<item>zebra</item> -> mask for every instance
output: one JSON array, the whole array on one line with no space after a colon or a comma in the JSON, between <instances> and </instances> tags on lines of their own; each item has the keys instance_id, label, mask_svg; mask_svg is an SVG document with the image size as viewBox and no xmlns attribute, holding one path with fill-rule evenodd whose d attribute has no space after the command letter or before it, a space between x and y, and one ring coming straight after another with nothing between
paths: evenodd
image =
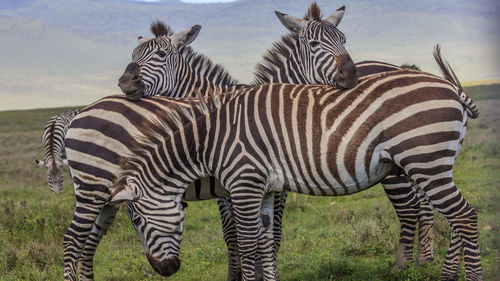
<instances>
[{"instance_id":1,"label":"zebra","mask_svg":"<svg viewBox=\"0 0 500 281\"><path fill-rule=\"evenodd\" d=\"M36 159L35 162L37 165L46 168L46 173L47 183L51 190L57 194L61 193L63 181L63 167L68 165L67 160L63 159L64 155L64 137L72 119L78 114L79 110L75 109L71 109L51 117L44 127L42 138L42 142L44 146L44 155L45 157L43 161Z\"/></svg>"},{"instance_id":2,"label":"zebra","mask_svg":"<svg viewBox=\"0 0 500 281\"><path fill-rule=\"evenodd\" d=\"M408 180L404 177L399 177L390 175L382 182L385 190L395 209L401 224L400 243L396 256L396 262L393 269L404 268L413 256L413 243L418 221L419 227L419 243L418 260L420 265L433 258L433 211L427 201L416 194ZM268 82L283 82L303 84L328 83L328 81L312 81L306 75L302 75L301 67L308 64L299 62L307 60L307 57L300 56L307 52L300 51L307 46L312 45L317 46L321 40L305 40L296 29L301 26L306 26L308 20L321 21L321 11L314 2L303 19L276 11L276 14L282 23L291 31L290 35L282 38L281 42L275 44L274 48L264 57L264 62L257 66L256 78L251 84L256 85ZM236 233L230 210L230 203L222 197L217 199L222 221L224 240L228 246L229 256L228 279L238 275L239 261L236 243ZM275 251L277 255L281 239L281 219L286 199L286 193L276 195L275 199L274 222ZM401 67L380 62L370 61L357 64L361 76L384 71L388 71L401 69ZM136 64L130 64L119 82L127 81L123 77L132 77L136 82L141 75ZM335 24L338 24L345 10L344 5L328 18L336 18ZM133 87L129 89L122 89L126 94L137 93L138 87ZM356 71L348 67L345 73ZM392 190L394 185L398 188L396 193ZM195 189L192 184L187 191ZM152 91L148 91L144 96L150 95ZM343 59L344 64L351 59ZM194 197L189 200L196 200L200 197ZM204 182L217 183L214 180ZM213 186L208 190L214 190Z\"/></svg>"},{"instance_id":3,"label":"zebra","mask_svg":"<svg viewBox=\"0 0 500 281\"><path fill-rule=\"evenodd\" d=\"M179 203L189 183L208 175L215 175L230 195L236 222L243 280L253 280L256 254L273 237L265 237L266 225L259 219L261 206L269 194L285 190L319 196L336 196L352 194L371 187L389 174L405 174L422 191L436 209L446 217L452 228L452 237L442 272L442 280L457 280L460 273L460 258L463 252L467 280L483 280L480 258L476 212L461 195L452 179L452 168L462 142L468 117L477 117L479 112L472 100L466 95L451 67L441 60L438 46L434 54L446 80L430 74L408 70L395 71L366 77L352 90L343 91L324 85L266 84L236 91L228 102L222 102L215 97L208 101L198 98L202 111L183 105L180 101L157 98L144 100L129 106L140 107L162 107L164 114L149 122L150 114L142 115L143 131L129 154L120 156L120 165L124 171L115 182L113 187L102 191L106 196L103 201L88 203L87 208L99 208L107 202L132 200L138 207L133 220L140 232L140 238L149 261L158 272L165 273L172 265L171 259L177 259L172 244L182 233L183 212ZM265 280L274 280L273 267L269 261L273 256L268 246L267 253L260 252ZM168 217L159 215L168 211ZM112 102L105 99L99 103Z\"/></svg>"},{"instance_id":4,"label":"zebra","mask_svg":"<svg viewBox=\"0 0 500 281\"><path fill-rule=\"evenodd\" d=\"M240 85L218 66L213 64L206 58L195 53L184 45L193 41L200 30L200 26L194 26L190 29L173 34L169 27L156 22L151 28L157 38L151 39L139 38L139 46L133 51L133 62L129 64L119 81L119 86L129 99L137 100L139 96L146 95L153 93L173 96L177 96L183 91L187 93L192 92L196 89L202 91L212 88L222 91L244 87L246 85ZM316 47L316 56L331 58L331 54L325 55L321 52L330 52L334 49L343 51L335 57L343 60L337 65L343 71L342 75L330 71L320 75L312 73L312 78L317 77L317 83L331 83L344 87L348 87L357 80L357 74L350 58L342 45L346 42L344 35L333 26L318 22L317 26L310 23L308 28L316 31L309 34L302 30L300 34L317 36L326 32L316 32L319 27L326 29L331 34L322 40L324 47ZM92 260L95 250L100 239L113 220L116 212L115 208L109 207L102 214L91 234L89 243L86 242L79 264L81 278L93 278ZM238 278L239 259L237 255L236 241L232 244L228 244L229 250L229 259L228 278ZM70 165L72 172L79 169L87 171L93 168L96 159L88 160L77 159L74 165ZM71 257L65 264L65 270L68 279L74 278L75 272L75 260ZM164 64L176 65L179 70L174 73L172 68L168 69L159 63L163 56ZM330 18L342 17L344 13L344 7L340 7ZM153 77L149 74L160 68L164 71L163 76ZM67 146L70 148L81 143L72 140L67 138ZM88 144L84 153L90 153L89 150L95 149L99 146ZM192 67L193 71L187 71L182 68L183 64ZM180 46L175 53L172 47L180 42ZM104 136L97 136L94 141L99 142ZM288 20L295 20L295 18L282 14ZM104 171L91 171L95 173L109 174ZM172 57L184 52L184 56ZM148 61L153 61L150 65L144 66ZM101 159L97 162L102 162L110 159ZM104 175L103 182L109 181ZM334 67L338 64L331 61ZM296 63L300 64L302 57ZM203 198L195 197L194 199L198 200ZM326 81L323 77L330 77ZM303 44L309 44L306 40ZM110 172L115 168L111 167ZM337 41L332 42L332 38ZM339 18L336 23L340 22Z\"/></svg>"}]
</instances>

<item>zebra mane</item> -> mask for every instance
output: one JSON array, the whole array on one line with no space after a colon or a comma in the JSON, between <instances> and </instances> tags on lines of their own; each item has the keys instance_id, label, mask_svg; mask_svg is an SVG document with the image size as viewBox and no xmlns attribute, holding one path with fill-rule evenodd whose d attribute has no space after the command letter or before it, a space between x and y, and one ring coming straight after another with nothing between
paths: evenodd
<instances>
[{"instance_id":1,"label":"zebra mane","mask_svg":"<svg viewBox=\"0 0 500 281\"><path fill-rule=\"evenodd\" d=\"M316 2L313 2L309 8L306 14L303 19L306 20L313 20L320 21L322 20L322 16L321 11L319 7Z\"/></svg>"},{"instance_id":2,"label":"zebra mane","mask_svg":"<svg viewBox=\"0 0 500 281\"><path fill-rule=\"evenodd\" d=\"M199 76L202 73L211 73L216 72L218 78L217 85L236 85L239 83L237 79L233 78L230 74L222 65L215 63L209 58L203 54L195 51L189 46L183 46L180 51L184 56L187 63L194 67L200 66L196 71Z\"/></svg>"},{"instance_id":3,"label":"zebra mane","mask_svg":"<svg viewBox=\"0 0 500 281\"><path fill-rule=\"evenodd\" d=\"M290 33L281 37L280 41L273 43L273 46L266 53L263 57L262 62L260 62L256 65L254 73L255 77L251 84L252 85L256 85L263 84L271 82L269 78L273 76L276 72L275 68L283 62L283 58L289 57L290 49L296 44L298 37L295 33Z\"/></svg>"},{"instance_id":4,"label":"zebra mane","mask_svg":"<svg viewBox=\"0 0 500 281\"><path fill-rule=\"evenodd\" d=\"M130 148L130 155L123 155L119 157L119 165L124 171L119 178L125 178L128 176L137 176L137 172L143 164L144 166L144 161L150 158L153 153L174 136L185 126L201 118L220 107L227 100L234 96L233 92L223 93L217 90L212 90L205 96L199 91L195 92L196 96L185 98L168 98L168 104L164 104L165 110L156 112L154 120L145 120L142 127L147 129L143 130L143 135L139 137L135 137L137 141ZM115 188L123 189L127 181L121 180L114 183ZM158 99L165 99L165 97L155 97L151 100Z\"/></svg>"},{"instance_id":5,"label":"zebra mane","mask_svg":"<svg viewBox=\"0 0 500 281\"><path fill-rule=\"evenodd\" d=\"M159 20L155 20L151 25L151 27L150 29L156 38L163 36L170 36L174 33L173 32L170 26L166 24Z\"/></svg>"},{"instance_id":6,"label":"zebra mane","mask_svg":"<svg viewBox=\"0 0 500 281\"><path fill-rule=\"evenodd\" d=\"M406 64L402 64L401 67L401 68L414 70L421 71L421 69L415 64L410 64L404 63Z\"/></svg>"}]
</instances>

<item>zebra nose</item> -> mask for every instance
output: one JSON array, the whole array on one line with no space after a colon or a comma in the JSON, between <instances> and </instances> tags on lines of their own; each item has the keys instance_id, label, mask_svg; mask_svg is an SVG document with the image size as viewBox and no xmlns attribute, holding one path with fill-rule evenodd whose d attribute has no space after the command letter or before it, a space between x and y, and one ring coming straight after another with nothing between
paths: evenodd
<instances>
[{"instance_id":1,"label":"zebra nose","mask_svg":"<svg viewBox=\"0 0 500 281\"><path fill-rule=\"evenodd\" d=\"M136 63L129 63L121 77L120 76L118 85L125 94L130 93L135 91L139 88L140 88L139 65Z\"/></svg>"},{"instance_id":2,"label":"zebra nose","mask_svg":"<svg viewBox=\"0 0 500 281\"><path fill-rule=\"evenodd\" d=\"M338 85L343 88L351 88L355 87L358 81L359 76L358 71L356 66L348 54L344 54L340 56L339 55L337 63L338 67L338 71L335 79Z\"/></svg>"},{"instance_id":3,"label":"zebra nose","mask_svg":"<svg viewBox=\"0 0 500 281\"><path fill-rule=\"evenodd\" d=\"M176 256L169 256L166 258L160 261L160 260L154 257L149 253L146 253L146 256L150 264L160 275L165 276L169 276L177 272L180 267L181 263L180 259Z\"/></svg>"}]
</instances>

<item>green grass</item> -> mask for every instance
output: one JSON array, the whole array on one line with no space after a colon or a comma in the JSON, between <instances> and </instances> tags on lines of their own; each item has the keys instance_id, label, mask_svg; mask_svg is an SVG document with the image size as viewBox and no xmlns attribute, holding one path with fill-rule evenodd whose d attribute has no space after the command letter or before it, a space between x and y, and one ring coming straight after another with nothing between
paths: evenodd
<instances>
[{"instance_id":1,"label":"green grass","mask_svg":"<svg viewBox=\"0 0 500 281\"><path fill-rule=\"evenodd\" d=\"M281 280L438 280L442 263L449 243L450 231L447 223L441 215L437 214L435 220L435 262L419 268L414 262L408 269L392 272L399 231L399 223L386 195L379 185L369 190L351 196L337 197L314 197L289 194L284 219L283 240L279 258ZM62 278L62 237L70 222L74 207L74 196L70 179L67 172L62 195L57 196L48 189L45 180L45 171L35 166L33 159L42 157L41 135L43 126L49 117L66 109L60 109L0 112L0 280L56 280ZM485 280L497 280L500 275L500 238L499 234L500 192L500 141L499 133L491 128L498 128L498 122L487 124L491 137L486 140L475 137L485 129L480 120L490 120L491 114L488 110L500 106L500 100L488 100L479 104L483 115L477 120L470 120L466 139L454 170L455 182L466 199L474 206L478 213L482 261ZM190 202L186 210L185 229L181 254L182 265L180 271L167 280L225 280L227 267L226 251L222 236L216 201ZM98 249L95 259L96 280L166 280L154 272L143 255L139 240L128 219L125 210L121 210Z\"/></svg>"}]
</instances>

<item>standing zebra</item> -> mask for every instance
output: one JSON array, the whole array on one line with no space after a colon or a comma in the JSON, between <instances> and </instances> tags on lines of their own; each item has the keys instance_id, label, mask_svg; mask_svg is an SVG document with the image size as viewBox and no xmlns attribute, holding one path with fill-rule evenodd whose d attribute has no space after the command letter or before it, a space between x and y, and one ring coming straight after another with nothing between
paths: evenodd
<instances>
[{"instance_id":1,"label":"standing zebra","mask_svg":"<svg viewBox=\"0 0 500 281\"><path fill-rule=\"evenodd\" d=\"M327 36L318 36L324 33L306 32L300 27L319 24L328 27L332 23L338 25L346 8L342 7L325 20L321 20L321 12L318 6L313 2L304 19L276 12L279 19L291 32L288 36L283 37L264 57L264 62L257 66L256 78L252 84L256 85L271 82L307 84L336 84L329 80L314 79L332 76L323 74L306 75L305 65L310 65L309 56L332 37L345 42L344 35L337 33L325 33ZM411 260L413 255L413 244L418 221L419 224L419 243L418 260L420 265L426 261L433 259L433 211L425 198L419 197L406 177L390 175L382 181L384 188L395 209L401 224L400 242L396 256L395 269L406 267L407 262ZM225 198L217 198L222 220L224 239L228 246L229 256L229 266L228 279L239 274L239 258L236 243L236 231L232 216L230 203ZM140 85L141 79L153 81L161 81L161 79L149 79L149 73L155 73L147 65L150 61L142 60L139 64L133 63L128 66L119 83L126 83L128 79L132 80L134 85ZM286 198L286 193L277 193L275 197L274 222L275 254L277 255L281 239L281 220ZM380 62L371 61L357 64L360 74L364 75L401 69L400 67ZM202 188L203 184L199 181L189 187L187 193L194 194L195 186L198 192L205 190L213 190L214 186ZM140 92L140 86L121 89L126 93L135 95L132 99L137 99ZM347 75L356 70L347 65L333 77ZM154 94L165 94L162 88L156 92L148 90L143 91L143 96ZM203 197L198 196L187 197L186 200L198 200ZM214 179L202 181L206 183L217 183ZM157 69L160 64L155 64L152 56L152 65ZM142 74L138 71L140 66L145 66ZM342 60L343 64L350 61L350 57ZM215 197L211 195L202 198L206 199ZM325 65L326 59L318 65ZM158 76L169 77L165 73ZM318 54L314 57L324 58ZM172 96L182 96L177 93Z\"/></svg>"},{"instance_id":2,"label":"standing zebra","mask_svg":"<svg viewBox=\"0 0 500 281\"><path fill-rule=\"evenodd\" d=\"M120 78L119 85L131 100L135 100L142 95L161 94L172 96L188 95L196 89L206 92L208 88L221 92L246 86L240 85L218 66L211 63L208 59L195 53L184 45L193 41L199 31L199 26L173 34L169 28L158 22L153 25L152 30L157 38L149 39L139 38L139 46L133 51L133 62L127 66L124 75ZM357 74L351 60L343 46L345 39L342 33L335 28L344 14L343 6L327 19L336 22L329 23L312 20L296 34L291 34L298 45L295 50L305 50L312 48L305 38L321 40L322 46L315 46L314 52L308 52L309 58L299 53L295 54L292 66L301 65L304 60L319 57L331 64L330 68L321 69L324 73L309 72L307 79L313 83L326 83L337 84L343 87L348 87L357 81ZM87 136L73 139L68 135L66 141L67 149L77 150L81 153L78 158L70 159L70 165L73 175L78 170L86 180L92 174L90 184L110 185L117 166L114 156L127 152L127 148L134 140L125 140L130 134L112 136L118 141L112 146L102 149L112 142L107 134L94 134L87 131ZM80 258L80 278L93 278L92 259L99 240L112 222L117 209L109 205L101 215L93 229ZM80 130L91 129L92 133L105 121L100 115L90 116L83 114L74 123L73 128ZM237 278L239 269L239 258L235 239L233 244L228 244L230 257L229 278ZM65 262L65 275L68 280L75 277L75 258L69 257ZM65 241L69 239L76 241L76 231L65 236ZM186 198L190 200L208 199L197 193L194 198ZM84 181L75 176L75 185ZM103 110L117 111L117 108L103 108ZM211 193L208 198L216 197L217 193ZM336 63L336 59L341 59L343 63ZM197 185L193 184L191 189L196 190ZM227 195L224 191L219 197ZM109 155L102 151L111 151ZM304 37L299 40L299 34ZM123 115L128 111L123 109ZM133 123L135 127L141 124ZM197 182L199 186L204 182Z\"/></svg>"},{"instance_id":3,"label":"standing zebra","mask_svg":"<svg viewBox=\"0 0 500 281\"><path fill-rule=\"evenodd\" d=\"M128 155L120 157L120 163L125 172L119 176L112 188L101 190L103 201L83 202L82 208L99 209L107 202L132 200L136 208L133 220L150 263L161 273L172 267L172 261L179 262L172 245L182 233L183 210L179 206L181 198L190 182L209 175L215 175L230 195L234 210L244 280L254 280L255 254L270 237L261 237L266 228L260 219L261 202L270 194L284 190L319 196L332 196L352 194L371 187L389 174L404 174L410 178L451 225L453 234L442 272L442 280L455 280L459 277L460 259L463 252L467 280L483 280L480 259L476 212L461 195L452 180L452 168L463 138L468 115L475 116L479 113L474 103L467 97L450 67L443 64L437 48L435 54L446 80L424 73L407 70L396 71L367 77L351 90L340 91L330 86L312 85L267 84L237 91L229 102L222 103L216 98L207 104L202 99L198 100L206 110L196 110L183 105L178 101L156 98L129 105L125 102L119 102L124 106L164 108L164 113L149 122L150 114L134 116L143 123L141 137ZM267 259L272 257L272 248L266 253L261 253L265 280L273 280L272 265ZM111 101L105 99L86 109L89 112ZM88 219L95 219L97 213Z\"/></svg>"},{"instance_id":4,"label":"standing zebra","mask_svg":"<svg viewBox=\"0 0 500 281\"><path fill-rule=\"evenodd\" d=\"M46 168L47 172L46 171L47 183L52 191L58 194L62 191L63 175L63 166L68 165L67 161L63 159L64 153L64 137L72 119L77 115L79 111L75 109L71 109L57 115L51 117L49 121L45 125L42 137L42 142L44 146L44 153L45 157L44 161L36 159L35 164Z\"/></svg>"}]
</instances>

